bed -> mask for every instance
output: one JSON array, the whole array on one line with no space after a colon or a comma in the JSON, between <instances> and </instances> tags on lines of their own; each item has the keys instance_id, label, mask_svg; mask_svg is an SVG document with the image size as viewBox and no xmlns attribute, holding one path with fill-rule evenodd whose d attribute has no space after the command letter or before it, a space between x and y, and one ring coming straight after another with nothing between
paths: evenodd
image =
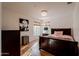
<instances>
[{"instance_id":1,"label":"bed","mask_svg":"<svg viewBox=\"0 0 79 59\"><path fill-rule=\"evenodd\" d=\"M54 29L55 28L51 29L51 35L48 36L51 37L52 37L56 39L65 40L71 41L75 41L73 37L71 28L56 28Z\"/></svg>"},{"instance_id":2,"label":"bed","mask_svg":"<svg viewBox=\"0 0 79 59\"><path fill-rule=\"evenodd\" d=\"M77 51L78 53L78 45L77 47L78 43L78 42L75 41L71 33L72 29L71 31L71 28L52 28L51 31L51 35L45 36L40 36L39 39L39 45L40 51L42 49L48 52L49 52L54 55L59 56L77 56L78 55ZM63 35L58 35L61 34ZM63 33L62 34L62 32L63 32Z\"/></svg>"}]
</instances>

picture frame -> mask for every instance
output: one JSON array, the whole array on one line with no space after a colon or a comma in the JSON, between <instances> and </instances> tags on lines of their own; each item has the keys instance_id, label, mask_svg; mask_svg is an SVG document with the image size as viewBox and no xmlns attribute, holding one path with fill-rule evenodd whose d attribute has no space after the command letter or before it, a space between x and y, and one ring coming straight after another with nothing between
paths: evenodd
<instances>
[{"instance_id":1,"label":"picture frame","mask_svg":"<svg viewBox=\"0 0 79 59\"><path fill-rule=\"evenodd\" d=\"M19 20L19 27L20 31L29 31L29 20L21 18Z\"/></svg>"}]
</instances>

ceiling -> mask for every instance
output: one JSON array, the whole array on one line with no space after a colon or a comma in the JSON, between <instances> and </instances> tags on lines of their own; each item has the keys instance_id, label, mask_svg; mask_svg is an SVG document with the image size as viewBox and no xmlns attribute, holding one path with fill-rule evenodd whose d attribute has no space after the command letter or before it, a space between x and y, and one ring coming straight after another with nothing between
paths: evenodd
<instances>
[{"instance_id":1,"label":"ceiling","mask_svg":"<svg viewBox=\"0 0 79 59\"><path fill-rule=\"evenodd\" d=\"M15 11L20 12L24 14L26 14L36 19L54 19L68 15L71 15L73 12L74 6L74 2L71 4L67 4L67 2L13 2L15 3L11 2L13 3L9 2L11 3L7 2L4 2L3 5L4 10L5 8ZM41 10L47 10L48 12L47 16L41 16Z\"/></svg>"}]
</instances>

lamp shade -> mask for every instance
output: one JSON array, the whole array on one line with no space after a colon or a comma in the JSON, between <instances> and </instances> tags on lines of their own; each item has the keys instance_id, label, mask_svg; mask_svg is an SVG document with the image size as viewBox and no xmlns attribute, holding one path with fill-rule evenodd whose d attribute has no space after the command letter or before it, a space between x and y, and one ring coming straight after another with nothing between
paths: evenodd
<instances>
[{"instance_id":1,"label":"lamp shade","mask_svg":"<svg viewBox=\"0 0 79 59\"><path fill-rule=\"evenodd\" d=\"M47 14L47 10L42 10L41 13L42 16L46 16Z\"/></svg>"}]
</instances>

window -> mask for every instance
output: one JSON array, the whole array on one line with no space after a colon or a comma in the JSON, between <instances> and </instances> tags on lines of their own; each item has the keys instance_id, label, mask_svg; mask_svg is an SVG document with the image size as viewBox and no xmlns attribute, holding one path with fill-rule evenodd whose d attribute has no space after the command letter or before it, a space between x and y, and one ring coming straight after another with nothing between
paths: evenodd
<instances>
[{"instance_id":1,"label":"window","mask_svg":"<svg viewBox=\"0 0 79 59\"><path fill-rule=\"evenodd\" d=\"M41 34L40 26L35 26L37 25L33 26L33 32L34 36L40 36Z\"/></svg>"}]
</instances>

